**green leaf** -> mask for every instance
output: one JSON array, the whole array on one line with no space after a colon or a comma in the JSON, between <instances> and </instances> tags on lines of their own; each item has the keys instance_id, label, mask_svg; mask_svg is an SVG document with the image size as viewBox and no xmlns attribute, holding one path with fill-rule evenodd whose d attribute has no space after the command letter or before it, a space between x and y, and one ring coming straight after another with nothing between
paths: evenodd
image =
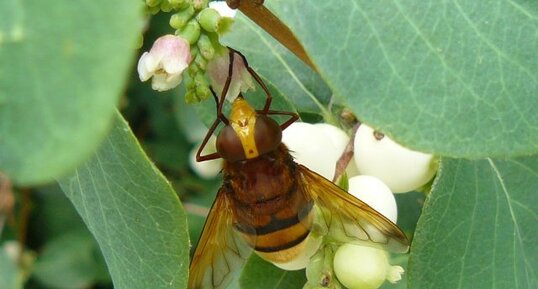
<instances>
[{"instance_id":1,"label":"green leaf","mask_svg":"<svg viewBox=\"0 0 538 289\"><path fill-rule=\"evenodd\" d=\"M475 161L444 159L434 189L426 200L422 215L419 221L412 246L409 267L409 288L451 288L455 289L466 288L536 288L538 284L538 237L536 233L538 218L538 156L524 158L501 160L490 159Z\"/></svg>"},{"instance_id":2,"label":"green leaf","mask_svg":"<svg viewBox=\"0 0 538 289\"><path fill-rule=\"evenodd\" d=\"M93 158L83 165L70 177L59 181L62 188L72 202L99 244L109 268L115 288L141 289L154 288L185 288L187 280L189 246L185 214L176 194L166 180L147 158L141 150L125 121L118 115L113 130Z\"/></svg>"},{"instance_id":3,"label":"green leaf","mask_svg":"<svg viewBox=\"0 0 538 289\"><path fill-rule=\"evenodd\" d=\"M98 276L100 265L94 255L94 249L95 245L92 236L86 231L78 231L60 236L48 242L43 251L36 261L33 273L41 283L53 288L67 289L80 288L88 288L95 283Z\"/></svg>"},{"instance_id":4,"label":"green leaf","mask_svg":"<svg viewBox=\"0 0 538 289\"><path fill-rule=\"evenodd\" d=\"M362 121L383 132L403 145L419 150L445 156L477 158L488 156L519 156L538 152L538 97L538 59L535 54L538 42L538 1L428 1L407 0L391 1L349 0L303 1L274 0L266 2L284 22L288 24L301 41L322 76L335 94L346 102Z\"/></svg>"},{"instance_id":5,"label":"green leaf","mask_svg":"<svg viewBox=\"0 0 538 289\"><path fill-rule=\"evenodd\" d=\"M126 74L132 63L135 50L136 38L142 25L140 3L128 0L111 1L103 0L80 1L58 0L47 1L33 0L26 1L4 0L0 4L0 170L5 171L17 184L30 185L51 181L55 178L65 176L90 157L106 135L113 119L114 108L126 82Z\"/></svg>"},{"instance_id":6,"label":"green leaf","mask_svg":"<svg viewBox=\"0 0 538 289\"><path fill-rule=\"evenodd\" d=\"M270 263L266 262L255 254L253 254L246 264L239 281L241 288L250 289L300 289L307 282L304 270L292 271L286 271L278 268Z\"/></svg>"}]
</instances>

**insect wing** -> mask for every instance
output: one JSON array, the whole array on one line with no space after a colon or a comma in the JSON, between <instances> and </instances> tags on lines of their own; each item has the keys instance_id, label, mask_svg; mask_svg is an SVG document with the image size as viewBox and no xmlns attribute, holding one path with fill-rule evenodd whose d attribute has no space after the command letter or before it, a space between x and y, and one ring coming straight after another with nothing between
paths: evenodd
<instances>
[{"instance_id":1,"label":"insect wing","mask_svg":"<svg viewBox=\"0 0 538 289\"><path fill-rule=\"evenodd\" d=\"M207 218L204 228L190 265L188 289L224 289L233 281L249 256L252 250L233 227L233 218L231 205L224 188L221 188Z\"/></svg>"},{"instance_id":2,"label":"insect wing","mask_svg":"<svg viewBox=\"0 0 538 289\"><path fill-rule=\"evenodd\" d=\"M314 201L319 212L317 219L314 224L321 225L322 231L327 230L326 234L331 238L338 242L354 242L362 244L373 242L378 244L394 252L407 252L409 247L409 242L403 232L393 223L381 214L363 202L323 177L303 166L299 164L299 181L300 189L304 194L309 194Z\"/></svg>"}]
</instances>

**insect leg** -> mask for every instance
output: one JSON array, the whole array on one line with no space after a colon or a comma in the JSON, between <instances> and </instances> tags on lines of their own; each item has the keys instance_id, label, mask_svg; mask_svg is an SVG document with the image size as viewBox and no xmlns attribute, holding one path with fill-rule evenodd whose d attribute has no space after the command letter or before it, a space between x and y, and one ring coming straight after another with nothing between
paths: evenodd
<instances>
[{"instance_id":1,"label":"insect leg","mask_svg":"<svg viewBox=\"0 0 538 289\"><path fill-rule=\"evenodd\" d=\"M280 125L280 127L283 131L285 129L294 122L299 119L299 115L298 114L294 112L280 111L269 110L265 113L268 115L287 115L291 117L286 121Z\"/></svg>"},{"instance_id":2,"label":"insect leg","mask_svg":"<svg viewBox=\"0 0 538 289\"><path fill-rule=\"evenodd\" d=\"M222 157L217 152L202 156L201 154L203 149L204 149L213 133L217 127L221 120L218 117L213 123L209 129L197 152L196 155L196 161L198 162L215 159Z\"/></svg>"},{"instance_id":3,"label":"insect leg","mask_svg":"<svg viewBox=\"0 0 538 289\"><path fill-rule=\"evenodd\" d=\"M217 113L217 120L223 121L222 122L226 125L230 124L229 123L229 121L226 117L222 112L222 106L221 106L218 98L213 88L211 87L210 86L210 90L216 103Z\"/></svg>"}]
</instances>

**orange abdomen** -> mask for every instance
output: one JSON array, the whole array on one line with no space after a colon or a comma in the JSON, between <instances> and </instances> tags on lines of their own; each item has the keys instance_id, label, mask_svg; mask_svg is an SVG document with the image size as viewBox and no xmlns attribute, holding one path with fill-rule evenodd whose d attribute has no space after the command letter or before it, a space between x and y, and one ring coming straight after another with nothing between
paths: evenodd
<instances>
[{"instance_id":1,"label":"orange abdomen","mask_svg":"<svg viewBox=\"0 0 538 289\"><path fill-rule=\"evenodd\" d=\"M263 253L272 253L289 249L299 244L308 236L312 222L311 210L314 202L297 187L296 165L284 144L280 144L277 150L261 155L256 158L245 161L225 162L224 186L228 186L229 198L233 203L235 226L237 230L241 231L251 246L257 251Z\"/></svg>"}]
</instances>

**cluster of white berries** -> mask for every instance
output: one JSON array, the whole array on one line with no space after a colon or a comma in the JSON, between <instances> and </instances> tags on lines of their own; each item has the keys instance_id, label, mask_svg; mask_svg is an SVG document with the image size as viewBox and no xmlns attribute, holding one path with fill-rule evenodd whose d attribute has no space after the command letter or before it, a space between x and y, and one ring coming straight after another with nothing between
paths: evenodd
<instances>
[{"instance_id":1,"label":"cluster of white berries","mask_svg":"<svg viewBox=\"0 0 538 289\"><path fill-rule=\"evenodd\" d=\"M437 161L432 155L410 150L396 143L387 136L377 132L366 124L361 124L354 137L354 157L346 169L349 192L369 205L396 224L397 218L397 207L394 193L403 193L419 189L432 179L437 169ZM283 131L283 141L288 147L296 162L304 165L330 180L335 176L336 164L350 141L350 137L343 130L328 124L312 124L296 122ZM332 267L339 282L349 289L378 289L385 280L394 283L401 279L403 267L390 265L388 253L382 249L352 244L345 244L335 249ZM214 177L220 170L220 163L196 163L192 156L192 167L203 177ZM298 266L297 261L290 265L276 264L281 268L295 270L305 268L309 261L302 260Z\"/></svg>"},{"instance_id":2,"label":"cluster of white berries","mask_svg":"<svg viewBox=\"0 0 538 289\"><path fill-rule=\"evenodd\" d=\"M430 181L436 172L437 163L432 155L410 150L396 143L386 136L375 131L363 123L357 130L354 140L354 156L346 170L348 177L348 192L366 203L396 224L397 218L397 206L393 193L400 193L412 191L420 188ZM333 179L336 164L350 140L349 136L340 129L334 126L325 124L318 124L294 123L283 132L283 141L289 148L296 161L319 173L328 179ZM385 280L393 283L401 279L403 268L390 265L388 253L382 249L352 244L346 244L337 248L333 260L333 270L339 282L346 287L352 289L378 289Z\"/></svg>"}]
</instances>

